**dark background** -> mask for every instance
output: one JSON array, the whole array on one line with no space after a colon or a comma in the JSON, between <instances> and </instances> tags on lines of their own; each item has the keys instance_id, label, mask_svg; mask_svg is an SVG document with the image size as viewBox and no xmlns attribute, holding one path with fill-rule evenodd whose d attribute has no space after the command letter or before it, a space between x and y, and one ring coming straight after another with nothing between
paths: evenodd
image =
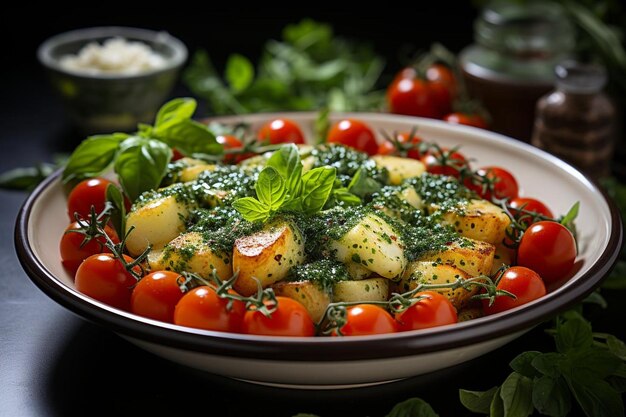
<instances>
[{"instance_id":1,"label":"dark background","mask_svg":"<svg viewBox=\"0 0 626 417\"><path fill-rule=\"evenodd\" d=\"M17 261L12 236L16 214L27 193L0 190L0 370L0 416L138 415L221 415L290 416L300 412L310 412L325 416L383 416L398 402L414 396L425 398L443 416L469 415L458 402L458 388L487 389L502 382L508 371L507 363L522 350L548 350L553 348L552 340L537 328L511 344L471 362L431 375L373 388L328 392L306 392L260 387L194 371L160 359L135 347L107 330L86 322L51 301L30 282ZM415 5L366 15L351 8L329 12L311 11L296 13L244 10L243 6L229 10L181 13L164 8L157 13L142 12L112 12L110 8L58 10L48 16L45 11L37 10L37 15L47 20L37 23L34 10L1 14L0 25L4 59L1 66L0 109L0 171L51 160L54 153L72 150L79 139L72 131L35 58L36 47L47 37L71 29L102 25L123 25L165 30L184 41L191 52L201 47L206 49L219 67L230 52L239 52L255 60L266 38L278 38L285 24L295 22L306 16L331 23L338 35L368 41L388 60L387 75L391 76L403 64L403 57L438 40L455 52L472 42L472 26L476 11L468 3L452 6L445 3L428 7ZM623 339L624 333L611 311L594 311L598 330L616 331ZM609 302L618 305L619 293L607 294ZM179 86L175 94L187 94L186 90Z\"/></svg>"}]
</instances>

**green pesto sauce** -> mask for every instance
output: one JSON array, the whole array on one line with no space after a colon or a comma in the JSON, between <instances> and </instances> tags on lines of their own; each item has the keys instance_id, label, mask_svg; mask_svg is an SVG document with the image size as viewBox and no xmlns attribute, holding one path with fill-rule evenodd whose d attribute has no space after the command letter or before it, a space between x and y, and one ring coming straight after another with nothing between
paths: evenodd
<instances>
[{"instance_id":1,"label":"green pesto sauce","mask_svg":"<svg viewBox=\"0 0 626 417\"><path fill-rule=\"evenodd\" d=\"M177 202L183 203L186 205L191 205L195 204L197 196L195 194L188 184L177 183L170 186L162 188L158 190L150 190L145 192L140 195L133 205L132 210L134 210L144 206L158 199L171 196L174 196Z\"/></svg>"},{"instance_id":2,"label":"green pesto sauce","mask_svg":"<svg viewBox=\"0 0 626 417\"><path fill-rule=\"evenodd\" d=\"M202 235L204 243L208 244L213 252L231 255L235 241L241 237L248 236L260 230L264 225L260 223L251 223L243 219L239 213L230 206L219 206L213 209L196 209L191 214L189 231L194 232L198 232Z\"/></svg>"},{"instance_id":3,"label":"green pesto sauce","mask_svg":"<svg viewBox=\"0 0 626 417\"><path fill-rule=\"evenodd\" d=\"M236 166L228 165L226 166L217 166L215 170L202 172L198 177L193 186L195 193L202 197L204 193L213 190L229 191L228 195L223 203L230 205L235 200L242 197L250 196L254 196L254 186L258 175L258 171L246 172Z\"/></svg>"},{"instance_id":4,"label":"green pesto sauce","mask_svg":"<svg viewBox=\"0 0 626 417\"><path fill-rule=\"evenodd\" d=\"M388 171L384 168L377 167L375 162L369 158L368 154L354 150L354 149L338 145L330 144L318 146L311 151L311 154L314 158L313 168L325 166L335 167L337 171L337 177L341 182L344 187L348 186L354 175L359 168L363 168L364 172L371 178L382 184L388 183Z\"/></svg>"},{"instance_id":5,"label":"green pesto sauce","mask_svg":"<svg viewBox=\"0 0 626 417\"><path fill-rule=\"evenodd\" d=\"M431 205L431 204L439 206L441 211L445 212L458 210L466 204L473 196L472 192L452 177L435 175L425 173L420 177L409 179L404 183L413 186L426 204Z\"/></svg>"},{"instance_id":6,"label":"green pesto sauce","mask_svg":"<svg viewBox=\"0 0 626 417\"><path fill-rule=\"evenodd\" d=\"M171 162L167 165L167 169L166 174L163 179L161 185L166 186L180 181L180 174L184 169L194 165L189 159L185 158L181 158L176 161Z\"/></svg>"},{"instance_id":7,"label":"green pesto sauce","mask_svg":"<svg viewBox=\"0 0 626 417\"><path fill-rule=\"evenodd\" d=\"M334 260L326 259L322 259L313 262L291 268L290 272L287 278L288 281L309 281L319 286L319 288L328 294L332 293L334 285L338 282L351 279L348 273L346 266L342 263Z\"/></svg>"},{"instance_id":8,"label":"green pesto sauce","mask_svg":"<svg viewBox=\"0 0 626 417\"><path fill-rule=\"evenodd\" d=\"M188 264L191 259L197 251L199 249L194 245L190 244L180 248L176 248L176 249L169 245L166 245L163 251L163 261L169 264L169 269L176 272L180 272L188 270ZM175 252L178 256L178 258L175 262L171 260L172 256Z\"/></svg>"}]
</instances>

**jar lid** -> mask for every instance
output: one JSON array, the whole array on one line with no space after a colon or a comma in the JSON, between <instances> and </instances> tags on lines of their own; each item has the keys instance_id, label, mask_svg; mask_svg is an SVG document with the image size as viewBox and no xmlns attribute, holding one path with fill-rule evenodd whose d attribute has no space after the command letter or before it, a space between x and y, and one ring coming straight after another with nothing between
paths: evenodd
<instances>
[{"instance_id":1,"label":"jar lid","mask_svg":"<svg viewBox=\"0 0 626 417\"><path fill-rule=\"evenodd\" d=\"M593 63L582 63L571 60L567 60L557 65L555 71L557 78L557 86L560 90L572 93L587 94L599 92L606 85L607 79L606 69L601 65Z\"/></svg>"}]
</instances>

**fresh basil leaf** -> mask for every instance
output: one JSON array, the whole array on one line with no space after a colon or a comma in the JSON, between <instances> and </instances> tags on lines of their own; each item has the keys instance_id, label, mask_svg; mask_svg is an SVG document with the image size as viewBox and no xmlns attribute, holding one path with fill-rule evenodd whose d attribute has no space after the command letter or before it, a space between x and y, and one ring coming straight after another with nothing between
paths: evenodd
<instances>
[{"instance_id":1,"label":"fresh basil leaf","mask_svg":"<svg viewBox=\"0 0 626 417\"><path fill-rule=\"evenodd\" d=\"M501 386L500 395L502 399L504 408L504 415L508 417L525 417L530 416L533 412L532 394L533 384L531 379L513 371Z\"/></svg>"},{"instance_id":2,"label":"fresh basil leaf","mask_svg":"<svg viewBox=\"0 0 626 417\"><path fill-rule=\"evenodd\" d=\"M608 308L608 304L604 297L597 291L595 291L591 293L581 302L588 304L594 304L599 306L604 309Z\"/></svg>"},{"instance_id":3,"label":"fresh basil leaf","mask_svg":"<svg viewBox=\"0 0 626 417\"><path fill-rule=\"evenodd\" d=\"M535 409L544 415L555 417L564 417L568 415L571 409L571 395L568 387L565 381L561 378L555 378L545 375L536 379L533 384L532 399Z\"/></svg>"},{"instance_id":4,"label":"fresh basil leaf","mask_svg":"<svg viewBox=\"0 0 626 417\"><path fill-rule=\"evenodd\" d=\"M348 191L363 199L370 197L373 194L381 190L382 185L372 178L368 177L367 173L360 167L356 172L348 186Z\"/></svg>"},{"instance_id":5,"label":"fresh basil leaf","mask_svg":"<svg viewBox=\"0 0 626 417\"><path fill-rule=\"evenodd\" d=\"M126 226L126 208L123 194L117 186L113 184L108 184L106 191L106 200L112 204L114 209L111 213L110 219L119 237L121 238L125 236Z\"/></svg>"},{"instance_id":6,"label":"fresh basil leaf","mask_svg":"<svg viewBox=\"0 0 626 417\"><path fill-rule=\"evenodd\" d=\"M432 408L428 403L423 400L419 398L412 398L407 400L400 403L396 404L386 417L437 417L439 416Z\"/></svg>"},{"instance_id":7,"label":"fresh basil leaf","mask_svg":"<svg viewBox=\"0 0 626 417\"><path fill-rule=\"evenodd\" d=\"M503 400L501 396L501 387L499 387L493 397L489 410L489 417L505 417L504 404Z\"/></svg>"},{"instance_id":8,"label":"fresh basil leaf","mask_svg":"<svg viewBox=\"0 0 626 417\"><path fill-rule=\"evenodd\" d=\"M587 416L592 417L611 417L624 415L624 405L620 394L607 382L596 377L587 371L574 369L570 378L568 378L568 384L573 394L580 406Z\"/></svg>"},{"instance_id":9,"label":"fresh basil leaf","mask_svg":"<svg viewBox=\"0 0 626 417\"><path fill-rule=\"evenodd\" d=\"M324 206L332 191L336 175L336 168L325 166L312 169L302 176L303 188L302 194L303 210L306 214L313 214L321 210Z\"/></svg>"},{"instance_id":10,"label":"fresh basil leaf","mask_svg":"<svg viewBox=\"0 0 626 417\"><path fill-rule=\"evenodd\" d=\"M319 111L315 121L315 131L316 139L315 144L324 144L327 140L328 133L330 129L330 110L326 107Z\"/></svg>"},{"instance_id":11,"label":"fresh basil leaf","mask_svg":"<svg viewBox=\"0 0 626 417\"><path fill-rule=\"evenodd\" d=\"M287 191L283 177L272 167L265 167L259 174L255 187L258 200L272 211L275 211L279 209L287 197Z\"/></svg>"},{"instance_id":12,"label":"fresh basil leaf","mask_svg":"<svg viewBox=\"0 0 626 417\"><path fill-rule=\"evenodd\" d=\"M612 353L619 358L624 361L626 361L626 344L621 340L613 335L608 335L606 341L608 347L611 353Z\"/></svg>"},{"instance_id":13,"label":"fresh basil leaf","mask_svg":"<svg viewBox=\"0 0 626 417\"><path fill-rule=\"evenodd\" d=\"M588 322L582 319L570 319L557 327L557 332L555 337L557 349L559 352L566 353L572 350L584 349L590 347L593 343L593 338L591 328Z\"/></svg>"},{"instance_id":14,"label":"fresh basil leaf","mask_svg":"<svg viewBox=\"0 0 626 417\"><path fill-rule=\"evenodd\" d=\"M613 270L609 275L607 279L602 282L602 288L614 290L622 290L626 289L626 261L618 261Z\"/></svg>"},{"instance_id":15,"label":"fresh basil leaf","mask_svg":"<svg viewBox=\"0 0 626 417\"><path fill-rule=\"evenodd\" d=\"M172 147L177 149L186 155L192 155L196 153L214 155L223 153L223 146L217 142L215 136L208 129L206 125L190 119L186 119L168 125L164 128L155 128L154 133L155 138L160 140Z\"/></svg>"},{"instance_id":16,"label":"fresh basil leaf","mask_svg":"<svg viewBox=\"0 0 626 417\"><path fill-rule=\"evenodd\" d=\"M560 353L552 352L547 353L543 353L539 355L532 359L531 363L533 367L543 374L549 376L553 378L557 378L562 373L560 368L561 364L565 359L565 355Z\"/></svg>"},{"instance_id":17,"label":"fresh basil leaf","mask_svg":"<svg viewBox=\"0 0 626 417\"><path fill-rule=\"evenodd\" d=\"M460 389L459 394L460 400L463 406L474 413L483 414L490 414L490 406L493 400L494 396L498 391L499 387L494 387L486 391L471 391Z\"/></svg>"},{"instance_id":18,"label":"fresh basil leaf","mask_svg":"<svg viewBox=\"0 0 626 417\"><path fill-rule=\"evenodd\" d=\"M563 218L560 223L565 226L567 227L569 225L575 220L578 215L580 206L580 202L576 202L569 210L565 216Z\"/></svg>"},{"instance_id":19,"label":"fresh basil leaf","mask_svg":"<svg viewBox=\"0 0 626 417\"><path fill-rule=\"evenodd\" d=\"M542 375L532 365L532 361L541 354L541 352L533 351L527 351L520 354L511 361L509 365L514 371L520 374L529 378L533 378Z\"/></svg>"},{"instance_id":20,"label":"fresh basil leaf","mask_svg":"<svg viewBox=\"0 0 626 417\"><path fill-rule=\"evenodd\" d=\"M118 176L121 185L125 193L131 201L135 201L142 192L158 188L166 172L168 164L172 156L172 150L165 144L157 140L138 137L130 137L120 144L120 150L115 161L114 169Z\"/></svg>"},{"instance_id":21,"label":"fresh basil leaf","mask_svg":"<svg viewBox=\"0 0 626 417\"><path fill-rule=\"evenodd\" d=\"M599 347L592 346L584 349L580 349L568 352L568 366L575 369L588 372L598 378L603 379L612 374L622 363L621 359L616 356L609 351Z\"/></svg>"},{"instance_id":22,"label":"fresh basil leaf","mask_svg":"<svg viewBox=\"0 0 626 417\"><path fill-rule=\"evenodd\" d=\"M252 82L254 78L254 68L251 62L245 57L239 54L233 54L229 56L226 64L225 77L234 92L237 93L246 89Z\"/></svg>"},{"instance_id":23,"label":"fresh basil leaf","mask_svg":"<svg viewBox=\"0 0 626 417\"><path fill-rule=\"evenodd\" d=\"M32 190L42 181L54 171L56 167L54 164L42 163L35 167L16 168L0 174L0 188L19 190Z\"/></svg>"},{"instance_id":24,"label":"fresh basil leaf","mask_svg":"<svg viewBox=\"0 0 626 417\"><path fill-rule=\"evenodd\" d=\"M344 207L357 206L362 204L362 200L357 196L348 191L348 188L343 187L333 189L332 193L324 207L324 209L332 208L337 205Z\"/></svg>"},{"instance_id":25,"label":"fresh basil leaf","mask_svg":"<svg viewBox=\"0 0 626 417\"><path fill-rule=\"evenodd\" d=\"M62 179L64 183L74 180L80 180L96 176L103 172L113 161L118 150L121 142L128 138L128 134L119 133L115 133L110 135L98 135L92 136L82 141L70 156L67 162L62 175Z\"/></svg>"},{"instance_id":26,"label":"fresh basil leaf","mask_svg":"<svg viewBox=\"0 0 626 417\"><path fill-rule=\"evenodd\" d=\"M302 197L298 197L294 199L290 199L284 203L281 207L281 211L294 212L303 212L303 206Z\"/></svg>"},{"instance_id":27,"label":"fresh basil leaf","mask_svg":"<svg viewBox=\"0 0 626 417\"><path fill-rule=\"evenodd\" d=\"M621 363L619 367L606 379L609 384L618 392L622 393L626 392L626 363Z\"/></svg>"},{"instance_id":28,"label":"fresh basil leaf","mask_svg":"<svg viewBox=\"0 0 626 417\"><path fill-rule=\"evenodd\" d=\"M266 163L266 166L274 168L282 177L285 181L287 189L291 197L298 197L302 191L302 170L303 168L297 146L294 144L290 144L282 147L273 153Z\"/></svg>"},{"instance_id":29,"label":"fresh basil leaf","mask_svg":"<svg viewBox=\"0 0 626 417\"><path fill-rule=\"evenodd\" d=\"M270 208L256 199L252 197L243 197L245 198L240 198L234 201L232 205L243 217L246 220L250 222L264 221L269 218Z\"/></svg>"},{"instance_id":30,"label":"fresh basil leaf","mask_svg":"<svg viewBox=\"0 0 626 417\"><path fill-rule=\"evenodd\" d=\"M181 120L191 119L196 109L197 104L195 99L183 97L174 99L164 104L158 111L155 122L155 128L160 129L167 128L167 126Z\"/></svg>"}]
</instances>

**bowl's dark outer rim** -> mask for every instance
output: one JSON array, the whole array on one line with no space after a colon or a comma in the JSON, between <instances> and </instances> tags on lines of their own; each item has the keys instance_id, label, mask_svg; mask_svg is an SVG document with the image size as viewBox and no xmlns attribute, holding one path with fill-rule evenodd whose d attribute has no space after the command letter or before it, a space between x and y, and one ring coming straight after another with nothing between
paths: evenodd
<instances>
[{"instance_id":1,"label":"bowl's dark outer rim","mask_svg":"<svg viewBox=\"0 0 626 417\"><path fill-rule=\"evenodd\" d=\"M452 326L447 326L427 332L406 332L376 337L327 338L283 338L203 331L154 321L137 316L122 315L96 306L86 299L80 298L68 291L65 285L45 268L32 251L27 232L31 210L42 192L60 177L60 169L41 183L25 201L17 217L14 237L17 254L22 266L36 286L58 303L82 317L122 335L165 346L213 355L242 358L300 362L321 361L325 362L386 359L403 357L457 348L491 340L525 330L568 308L589 294L610 272L617 260L623 243L623 232L621 216L612 199L594 182L590 180L608 204L611 216L611 233L607 246L590 270L561 292L558 297L545 297L536 301L532 308L523 308L508 312L501 316L493 316Z\"/></svg>"}]
</instances>

